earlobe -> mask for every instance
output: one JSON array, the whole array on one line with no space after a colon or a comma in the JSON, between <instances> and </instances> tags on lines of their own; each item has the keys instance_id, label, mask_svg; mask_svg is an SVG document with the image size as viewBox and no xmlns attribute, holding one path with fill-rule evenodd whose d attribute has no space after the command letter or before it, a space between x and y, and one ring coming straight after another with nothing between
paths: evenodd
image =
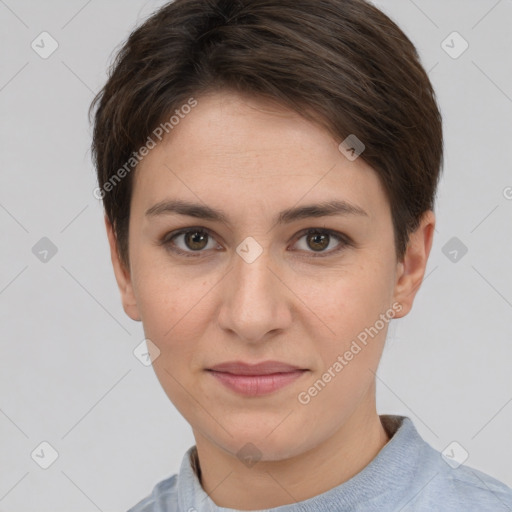
<instances>
[{"instance_id":1,"label":"earlobe","mask_svg":"<svg viewBox=\"0 0 512 512\"><path fill-rule=\"evenodd\" d=\"M395 316L398 318L406 316L412 308L413 302L423 280L432 244L435 225L435 214L429 209L423 216L420 225L414 232L410 234L407 249L403 261L397 264L397 277L395 285L394 300L402 305L402 310Z\"/></svg>"},{"instance_id":2,"label":"earlobe","mask_svg":"<svg viewBox=\"0 0 512 512\"><path fill-rule=\"evenodd\" d=\"M105 214L105 223L110 249L111 259L116 280L121 296L123 308L126 314L134 321L141 321L132 285L130 270L125 267L119 255L117 240L114 230L107 216Z\"/></svg>"}]
</instances>

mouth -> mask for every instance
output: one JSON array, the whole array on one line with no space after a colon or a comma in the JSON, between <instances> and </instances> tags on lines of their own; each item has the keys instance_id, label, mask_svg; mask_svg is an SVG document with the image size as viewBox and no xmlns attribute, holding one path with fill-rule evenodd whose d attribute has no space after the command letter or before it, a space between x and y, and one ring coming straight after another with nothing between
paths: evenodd
<instances>
[{"instance_id":1,"label":"mouth","mask_svg":"<svg viewBox=\"0 0 512 512\"><path fill-rule=\"evenodd\" d=\"M256 364L250 364L239 361L234 361L220 364L206 370L219 382L232 391L247 396L259 396L269 394L281 389L301 377L310 370L293 365L276 361L268 361Z\"/></svg>"},{"instance_id":2,"label":"mouth","mask_svg":"<svg viewBox=\"0 0 512 512\"><path fill-rule=\"evenodd\" d=\"M219 364L207 369L208 370L237 375L252 376L258 376L282 373L289 373L297 371L305 371L306 369L293 365L276 361L266 361L255 364L246 363L241 361L233 361Z\"/></svg>"}]
</instances>

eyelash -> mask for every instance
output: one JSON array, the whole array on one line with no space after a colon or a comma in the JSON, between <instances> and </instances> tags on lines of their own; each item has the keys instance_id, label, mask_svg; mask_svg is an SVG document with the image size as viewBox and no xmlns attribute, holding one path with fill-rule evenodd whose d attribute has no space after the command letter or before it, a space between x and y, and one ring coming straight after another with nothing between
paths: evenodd
<instances>
[{"instance_id":1,"label":"eyelash","mask_svg":"<svg viewBox=\"0 0 512 512\"><path fill-rule=\"evenodd\" d=\"M163 246L168 250L180 256L197 258L199 257L203 257L204 250L195 252L191 251L184 251L176 247L172 240L183 234L194 233L206 233L209 237L214 238L208 229L199 227L191 227L169 233L163 237L159 244ZM309 256L314 258L331 256L339 252L345 248L353 245L353 242L345 235L336 231L322 228L310 228L300 232L296 241L307 235L319 234L320 235L328 235L337 239L341 243L338 247L327 252L317 253L311 252L313 253Z\"/></svg>"}]
</instances>

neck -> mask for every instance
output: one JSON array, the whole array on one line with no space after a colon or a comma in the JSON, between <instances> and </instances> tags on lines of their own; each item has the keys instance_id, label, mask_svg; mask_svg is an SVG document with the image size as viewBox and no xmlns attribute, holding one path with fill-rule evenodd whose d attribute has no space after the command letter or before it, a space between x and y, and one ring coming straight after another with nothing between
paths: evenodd
<instances>
[{"instance_id":1,"label":"neck","mask_svg":"<svg viewBox=\"0 0 512 512\"><path fill-rule=\"evenodd\" d=\"M370 463L389 440L388 436L374 407L369 410L358 410L329 438L309 451L287 459L275 461L260 461L252 467L246 467L234 456L221 449L194 430L200 469L200 481L204 490L218 506L243 510L254 510L272 508L305 500L325 492L341 484L354 476Z\"/></svg>"}]
</instances>

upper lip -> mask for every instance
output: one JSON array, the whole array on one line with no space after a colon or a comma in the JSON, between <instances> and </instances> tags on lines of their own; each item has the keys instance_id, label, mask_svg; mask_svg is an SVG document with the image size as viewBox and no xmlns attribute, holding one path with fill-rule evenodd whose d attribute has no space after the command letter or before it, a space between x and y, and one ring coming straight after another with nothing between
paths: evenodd
<instances>
[{"instance_id":1,"label":"upper lip","mask_svg":"<svg viewBox=\"0 0 512 512\"><path fill-rule=\"evenodd\" d=\"M237 375L266 375L278 373L287 373L305 369L299 367L277 361L266 361L255 364L251 364L240 361L231 361L216 365L207 369L210 370Z\"/></svg>"}]
</instances>

